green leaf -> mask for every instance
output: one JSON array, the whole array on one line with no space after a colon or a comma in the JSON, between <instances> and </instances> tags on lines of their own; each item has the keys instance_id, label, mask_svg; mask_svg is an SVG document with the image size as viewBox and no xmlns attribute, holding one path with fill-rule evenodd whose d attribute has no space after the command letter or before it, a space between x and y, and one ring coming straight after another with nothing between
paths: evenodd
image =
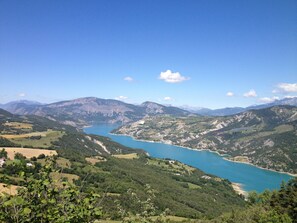
<instances>
[{"instance_id":1,"label":"green leaf","mask_svg":"<svg viewBox=\"0 0 297 223\"><path fill-rule=\"evenodd\" d=\"M25 209L24 207L23 213L27 215L31 213L31 209L30 209L26 207Z\"/></svg>"}]
</instances>

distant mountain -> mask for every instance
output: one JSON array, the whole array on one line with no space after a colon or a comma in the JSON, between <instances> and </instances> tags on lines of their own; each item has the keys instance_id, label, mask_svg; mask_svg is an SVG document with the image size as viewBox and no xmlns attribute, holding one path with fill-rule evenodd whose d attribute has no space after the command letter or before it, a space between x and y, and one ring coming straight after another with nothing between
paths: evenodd
<instances>
[{"instance_id":1,"label":"distant mountain","mask_svg":"<svg viewBox=\"0 0 297 223\"><path fill-rule=\"evenodd\" d=\"M242 112L251 110L256 109L261 109L279 105L286 105L297 106L297 97L294 97L290 98L285 98L280 100L276 100L273 102L259 105L255 105L247 107L230 107L218 109L216 109L198 108L199 109L183 107L184 109L196 114L210 116L225 116L237 114Z\"/></svg>"},{"instance_id":2,"label":"distant mountain","mask_svg":"<svg viewBox=\"0 0 297 223\"><path fill-rule=\"evenodd\" d=\"M1 108L12 113L17 114L22 114L24 110L25 111L28 111L33 110L37 107L43 104L35 101L23 100L17 100L19 101L14 101L4 104L0 104L0 108Z\"/></svg>"},{"instance_id":3,"label":"distant mountain","mask_svg":"<svg viewBox=\"0 0 297 223\"><path fill-rule=\"evenodd\" d=\"M68 124L75 126L82 126L105 122L109 122L113 123L118 122L128 122L138 120L147 115L157 115L164 114L180 116L189 115L190 112L174 107L161 105L153 102L146 102L140 105L136 105L125 103L121 101L109 99L103 99L92 97L86 97L73 100L63 101L45 105L20 102L14 102L6 104L5 109L12 113L22 115L27 115L32 114L44 117L61 122L61 123Z\"/></svg>"},{"instance_id":4,"label":"distant mountain","mask_svg":"<svg viewBox=\"0 0 297 223\"><path fill-rule=\"evenodd\" d=\"M240 107L229 107L225 108L212 110L204 110L195 112L196 114L212 116L226 116L240 113L241 112L248 110L248 109Z\"/></svg>"},{"instance_id":5,"label":"distant mountain","mask_svg":"<svg viewBox=\"0 0 297 223\"><path fill-rule=\"evenodd\" d=\"M150 115L165 114L175 115L179 116L184 115L189 115L190 113L191 112L175 107L171 106L167 106L163 105L153 102L148 101L143 103L140 106L145 109L145 113Z\"/></svg>"},{"instance_id":6,"label":"distant mountain","mask_svg":"<svg viewBox=\"0 0 297 223\"><path fill-rule=\"evenodd\" d=\"M248 107L249 111L251 109L258 109L270 107L274 106L283 105L297 106L297 97L293 97L291 98L285 98L280 100L276 100L273 102L265 104L260 105L250 106Z\"/></svg>"},{"instance_id":7,"label":"distant mountain","mask_svg":"<svg viewBox=\"0 0 297 223\"><path fill-rule=\"evenodd\" d=\"M0 117L11 117L14 115L5 110L0 108Z\"/></svg>"},{"instance_id":8,"label":"distant mountain","mask_svg":"<svg viewBox=\"0 0 297 223\"><path fill-rule=\"evenodd\" d=\"M289 172L297 174L297 132L297 107L284 105L261 109L257 109L243 112L239 114L221 117L201 116L181 118L177 117L161 116L147 117L139 121L122 126L119 130L115 131L117 133L130 135L138 139L142 139L156 141L161 141L166 143L178 145L195 149L207 149L227 155L230 160L248 162L259 166L276 170Z\"/></svg>"}]
</instances>

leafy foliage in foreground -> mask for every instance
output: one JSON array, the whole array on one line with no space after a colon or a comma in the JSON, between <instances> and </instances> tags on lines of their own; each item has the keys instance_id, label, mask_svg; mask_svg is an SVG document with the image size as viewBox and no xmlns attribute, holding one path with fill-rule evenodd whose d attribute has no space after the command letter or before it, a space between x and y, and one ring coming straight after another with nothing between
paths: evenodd
<instances>
[{"instance_id":1,"label":"leafy foliage in foreground","mask_svg":"<svg viewBox=\"0 0 297 223\"><path fill-rule=\"evenodd\" d=\"M97 207L98 195L93 193L84 194L79 191L79 188L67 182L62 182L62 187L59 187L56 182L54 182L50 176L50 174L53 170L50 165L45 165L37 175L26 178L24 187L20 189L16 196L8 195L3 195L0 199L0 218L1 222L14 223L14 222L21 223L30 222L34 223L47 222L55 222L59 223L70 222L90 222L101 215L101 210Z\"/></svg>"},{"instance_id":2,"label":"leafy foliage in foreground","mask_svg":"<svg viewBox=\"0 0 297 223\"><path fill-rule=\"evenodd\" d=\"M280 191L269 191L267 190L260 194L253 192L250 193L248 199L249 207L242 211L233 211L229 213L226 213L210 222L217 223L235 223L239 222L244 223L297 223L297 178L294 178L287 183L282 185Z\"/></svg>"}]
</instances>

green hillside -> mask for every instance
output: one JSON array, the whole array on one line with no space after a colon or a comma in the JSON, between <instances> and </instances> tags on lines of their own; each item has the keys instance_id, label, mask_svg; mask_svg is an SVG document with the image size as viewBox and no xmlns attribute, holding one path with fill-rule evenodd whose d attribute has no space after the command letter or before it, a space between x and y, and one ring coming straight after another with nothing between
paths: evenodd
<instances>
[{"instance_id":1,"label":"green hillside","mask_svg":"<svg viewBox=\"0 0 297 223\"><path fill-rule=\"evenodd\" d=\"M149 215L159 215L165 212L170 215L188 218L214 218L231 209L242 209L245 205L243 197L235 193L229 181L214 176L208 175L199 170L174 161L154 159L147 157L143 151L126 147L112 141L108 138L94 135L87 135L71 127L56 123L48 119L34 116L17 116L6 113L0 117L1 127L2 147L20 146L34 148L39 151L45 149L55 150L59 153L54 158L57 171L50 176L57 180L68 180L79 188L82 194L93 192L100 194L102 198L100 202L104 218L121 219L126 216L136 216L145 211L147 198L155 211ZM38 173L46 162L43 156L29 158L19 155L13 160L8 160L0 171L0 183L9 184L26 187L28 183L26 177L31 176L33 182ZM127 156L120 156L114 157L115 154L131 154L131 153L139 155ZM27 166L27 162L33 164L33 166ZM53 138L52 132L58 133ZM46 145L43 143L47 140Z\"/></svg>"},{"instance_id":2,"label":"green hillside","mask_svg":"<svg viewBox=\"0 0 297 223\"><path fill-rule=\"evenodd\" d=\"M297 173L297 108L290 106L277 106L274 107L250 111L231 116L221 117L177 117L167 116L147 117L142 120L128 124L115 131L117 133L130 135L138 139L160 141L171 144L179 145L196 149L207 149L218 152L221 154L228 155L231 160L248 162L258 166L275 170L293 173Z\"/></svg>"}]
</instances>

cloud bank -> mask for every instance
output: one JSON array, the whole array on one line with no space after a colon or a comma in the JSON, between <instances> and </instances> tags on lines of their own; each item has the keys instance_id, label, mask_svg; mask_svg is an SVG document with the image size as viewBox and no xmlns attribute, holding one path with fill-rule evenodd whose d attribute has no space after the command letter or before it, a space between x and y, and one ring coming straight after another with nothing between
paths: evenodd
<instances>
[{"instance_id":1,"label":"cloud bank","mask_svg":"<svg viewBox=\"0 0 297 223\"><path fill-rule=\"evenodd\" d=\"M280 83L279 85L278 83L278 87L277 85L279 91L281 92L288 93L297 92L297 83Z\"/></svg>"}]
</instances>

